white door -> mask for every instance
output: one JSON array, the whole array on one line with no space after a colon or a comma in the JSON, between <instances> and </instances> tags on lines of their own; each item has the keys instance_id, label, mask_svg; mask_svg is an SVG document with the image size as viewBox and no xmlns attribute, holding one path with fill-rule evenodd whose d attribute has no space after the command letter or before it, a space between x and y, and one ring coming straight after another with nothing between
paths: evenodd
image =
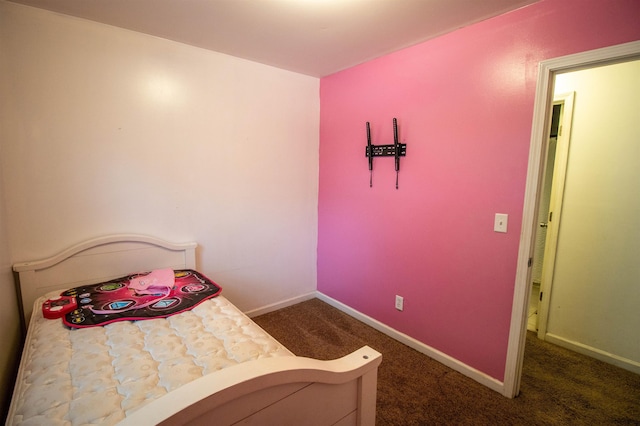
<instances>
[{"instance_id":1,"label":"white door","mask_svg":"<svg viewBox=\"0 0 640 426\"><path fill-rule=\"evenodd\" d=\"M529 304L528 321L527 327L529 331L537 332L538 328L538 317L540 297L540 284L542 280L542 276L544 253L546 242L553 175L558 134L562 129L560 123L563 111L564 104L564 100L554 99L551 126L551 130L548 143L541 194L538 204L538 221L539 227L536 231L535 240L535 249L533 257L533 261L531 277L531 295Z\"/></svg>"},{"instance_id":2,"label":"white door","mask_svg":"<svg viewBox=\"0 0 640 426\"><path fill-rule=\"evenodd\" d=\"M561 105L561 111L557 138L554 142L550 141L546 164L547 173L544 178L551 177L551 182L544 182L542 187L550 189L548 201L541 197L539 211L546 213L539 216L539 227L537 232L545 235L541 271L540 294L538 308L537 323L538 337L544 340L548 317L550 296L552 287L556 252L562 207L562 203L569 151L571 128L574 100L574 92L554 96L554 105Z\"/></svg>"}]
</instances>

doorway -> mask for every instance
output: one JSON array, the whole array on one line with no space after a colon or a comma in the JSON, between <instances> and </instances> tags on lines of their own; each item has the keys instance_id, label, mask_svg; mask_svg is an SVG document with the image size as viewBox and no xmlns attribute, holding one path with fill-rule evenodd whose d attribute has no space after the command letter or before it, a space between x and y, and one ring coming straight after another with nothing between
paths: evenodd
<instances>
[{"instance_id":1,"label":"doorway","mask_svg":"<svg viewBox=\"0 0 640 426\"><path fill-rule=\"evenodd\" d=\"M522 221L522 229L519 252L506 366L505 365L504 396L513 397L519 393L526 336L528 307L531 287L531 269L535 244L535 228L539 226L537 219L539 194L541 189L545 155L551 121L551 110L553 94L554 78L557 73L604 65L609 63L629 61L640 57L640 41L638 41L545 61L540 64L536 94L525 196Z\"/></svg>"},{"instance_id":2,"label":"doorway","mask_svg":"<svg viewBox=\"0 0 640 426\"><path fill-rule=\"evenodd\" d=\"M557 245L544 260L543 297L539 337L552 343L632 371L637 371L640 364L640 347L637 343L637 330L640 326L640 311L636 310L640 299L637 282L640 271L635 253L640 252L640 224L638 220L640 181L640 145L637 141L640 130L638 122L640 107L640 59L621 62L556 74L554 81L554 93L569 89L577 92L571 144L560 144L569 147L571 154L567 159L567 173L553 187L561 196L554 196L552 202L553 220L549 222L549 235L557 235Z\"/></svg>"}]
</instances>

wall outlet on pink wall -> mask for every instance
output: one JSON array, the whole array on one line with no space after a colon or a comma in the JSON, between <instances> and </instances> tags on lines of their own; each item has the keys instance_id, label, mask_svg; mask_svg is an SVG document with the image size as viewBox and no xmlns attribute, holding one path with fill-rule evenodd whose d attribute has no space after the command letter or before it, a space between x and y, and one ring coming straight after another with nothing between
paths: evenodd
<instances>
[{"instance_id":1,"label":"wall outlet on pink wall","mask_svg":"<svg viewBox=\"0 0 640 426\"><path fill-rule=\"evenodd\" d=\"M494 227L494 231L497 232L506 233L507 231L508 218L508 214L496 213L495 216Z\"/></svg>"},{"instance_id":2,"label":"wall outlet on pink wall","mask_svg":"<svg viewBox=\"0 0 640 426\"><path fill-rule=\"evenodd\" d=\"M396 295L395 298L395 306L397 310L402 311L403 311L404 303L404 299L402 296Z\"/></svg>"}]
</instances>

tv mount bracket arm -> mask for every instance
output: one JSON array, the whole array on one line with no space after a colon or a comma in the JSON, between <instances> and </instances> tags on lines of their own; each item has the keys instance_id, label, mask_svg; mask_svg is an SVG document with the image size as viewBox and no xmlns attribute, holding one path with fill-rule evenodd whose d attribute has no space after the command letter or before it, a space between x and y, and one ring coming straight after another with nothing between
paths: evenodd
<instances>
[{"instance_id":1,"label":"tv mount bracket arm","mask_svg":"<svg viewBox=\"0 0 640 426\"><path fill-rule=\"evenodd\" d=\"M398 189L398 176L400 168L400 157L406 156L406 144L402 144L398 142L397 118L393 118L393 123L394 143L391 145L372 145L371 140L370 123L366 121L366 134L367 138L366 155L368 158L368 165L370 173L370 187L372 187L373 163L373 158L376 157L393 156L395 159L396 183L396 189Z\"/></svg>"}]
</instances>

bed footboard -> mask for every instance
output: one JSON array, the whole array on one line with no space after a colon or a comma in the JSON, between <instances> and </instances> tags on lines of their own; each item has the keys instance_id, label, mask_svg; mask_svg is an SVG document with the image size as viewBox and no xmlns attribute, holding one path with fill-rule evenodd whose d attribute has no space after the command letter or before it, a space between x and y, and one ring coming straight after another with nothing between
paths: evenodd
<instances>
[{"instance_id":1,"label":"bed footboard","mask_svg":"<svg viewBox=\"0 0 640 426\"><path fill-rule=\"evenodd\" d=\"M377 370L382 358L380 353L366 346L342 358L330 361L323 361L300 357L281 357L260 359L224 369L196 380L154 401L128 416L120 425L158 424L163 425L198 425L267 424L290 425L375 425L377 381Z\"/></svg>"}]
</instances>

